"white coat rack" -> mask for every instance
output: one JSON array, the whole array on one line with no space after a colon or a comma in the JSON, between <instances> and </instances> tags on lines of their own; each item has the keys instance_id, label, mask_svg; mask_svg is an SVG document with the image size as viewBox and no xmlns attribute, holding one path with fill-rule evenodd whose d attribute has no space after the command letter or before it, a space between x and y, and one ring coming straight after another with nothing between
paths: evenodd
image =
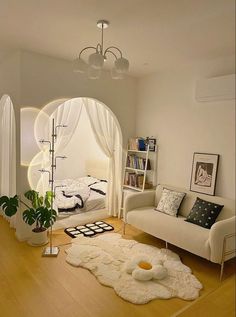
<instances>
[{"instance_id":1,"label":"white coat rack","mask_svg":"<svg viewBox=\"0 0 236 317\"><path fill-rule=\"evenodd\" d=\"M46 173L45 172L49 174L49 182L51 189L51 214L52 216L53 205L55 192L54 181L54 174L56 167L56 163L57 159L64 159L67 157L65 156L56 156L55 158L55 148L54 150L56 140L57 138L57 131L59 128L63 128L67 127L66 125L62 125L62 124L55 126L54 118L52 121L52 128L51 141L47 140L40 140L41 143L47 143L50 145L49 152L51 156L51 166L50 170L46 170L44 169L38 170L42 173ZM53 246L52 243L52 225L51 223L49 234L49 247L44 248L42 255L43 256L56 257L58 254L60 250L58 246ZM55 186L58 187L63 187L63 185L61 186Z\"/></svg>"}]
</instances>

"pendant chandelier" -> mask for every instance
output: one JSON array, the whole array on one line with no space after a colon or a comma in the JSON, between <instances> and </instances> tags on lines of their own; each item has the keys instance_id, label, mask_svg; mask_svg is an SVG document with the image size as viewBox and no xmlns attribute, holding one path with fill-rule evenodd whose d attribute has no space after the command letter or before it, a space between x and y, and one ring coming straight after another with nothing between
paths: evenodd
<instances>
[{"instance_id":1,"label":"pendant chandelier","mask_svg":"<svg viewBox=\"0 0 236 317\"><path fill-rule=\"evenodd\" d=\"M98 43L96 47L94 46L89 46L82 49L79 54L78 58L75 59L74 68L74 72L86 73L90 79L96 79L100 78L102 70L106 61L109 56L113 57L115 61L111 70L111 77L114 79L123 79L129 68L129 61L123 57L122 53L120 49L114 46L109 46L111 47L104 48L104 44L103 31L109 26L109 22L105 20L99 20L97 23L97 27L101 29L101 43ZM88 50L94 51L88 58L87 62L82 58L82 54Z\"/></svg>"}]
</instances>

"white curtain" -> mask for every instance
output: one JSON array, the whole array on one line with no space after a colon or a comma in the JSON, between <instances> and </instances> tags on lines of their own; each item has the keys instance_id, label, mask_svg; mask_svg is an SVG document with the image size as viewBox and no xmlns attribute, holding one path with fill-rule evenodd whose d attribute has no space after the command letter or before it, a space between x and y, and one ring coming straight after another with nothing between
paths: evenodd
<instances>
[{"instance_id":1,"label":"white curtain","mask_svg":"<svg viewBox=\"0 0 236 317\"><path fill-rule=\"evenodd\" d=\"M79 102L74 99L72 99L64 102L59 106L52 113L43 111L39 116L41 117L37 119L36 118L35 136L39 146L42 151L36 155L31 162L29 172L31 175L33 169L33 174L36 174L37 181L37 185L32 186L41 193L45 193L45 191L49 189L48 174L46 173L40 174L37 170L43 168L49 171L50 165L49 144L45 143L45 144L39 142L40 139L51 140L52 128L52 121L54 118L55 127L59 125L65 125L68 127L61 127L57 129L57 136L55 144L55 155L63 155L63 150L69 142L78 124L80 117L82 106L82 100Z\"/></svg>"},{"instance_id":2,"label":"white curtain","mask_svg":"<svg viewBox=\"0 0 236 317\"><path fill-rule=\"evenodd\" d=\"M0 101L0 196L6 195L7 196L14 196L16 193L16 138L15 121L15 117L13 105L11 100L8 95L3 95ZM15 217L11 217L10 222L11 226L15 227Z\"/></svg>"},{"instance_id":3,"label":"white curtain","mask_svg":"<svg viewBox=\"0 0 236 317\"><path fill-rule=\"evenodd\" d=\"M108 184L108 191L106 197L107 208L109 215L114 216L120 216L122 188L122 144L120 132L118 129L119 125L114 116L112 116L109 110L106 106L95 100L87 98L83 98L83 100L90 122L94 135L98 144L104 153L109 159Z\"/></svg>"}]
</instances>

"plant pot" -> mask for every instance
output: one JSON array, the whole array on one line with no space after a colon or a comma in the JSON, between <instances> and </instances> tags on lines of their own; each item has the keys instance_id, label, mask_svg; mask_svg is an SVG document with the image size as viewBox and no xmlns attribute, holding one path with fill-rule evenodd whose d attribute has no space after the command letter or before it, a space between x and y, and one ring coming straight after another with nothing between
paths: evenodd
<instances>
[{"instance_id":1,"label":"plant pot","mask_svg":"<svg viewBox=\"0 0 236 317\"><path fill-rule=\"evenodd\" d=\"M32 234L29 240L28 239L28 244L32 245L33 246L40 246L44 245L48 243L48 232L45 228L43 231L36 231L32 230Z\"/></svg>"}]
</instances>

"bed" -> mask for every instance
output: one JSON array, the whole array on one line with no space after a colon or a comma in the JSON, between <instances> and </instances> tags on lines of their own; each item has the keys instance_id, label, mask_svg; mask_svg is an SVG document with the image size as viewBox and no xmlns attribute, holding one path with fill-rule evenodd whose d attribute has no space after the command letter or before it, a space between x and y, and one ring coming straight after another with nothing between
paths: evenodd
<instances>
[{"instance_id":1,"label":"bed","mask_svg":"<svg viewBox=\"0 0 236 317\"><path fill-rule=\"evenodd\" d=\"M74 179L55 180L55 193L54 208L58 214L56 223L53 226L53 230L57 229L84 224L107 218L108 214L106 208L106 196L108 183L107 182L107 164L103 161L88 161L86 164L86 168L87 176L81 177Z\"/></svg>"}]
</instances>

